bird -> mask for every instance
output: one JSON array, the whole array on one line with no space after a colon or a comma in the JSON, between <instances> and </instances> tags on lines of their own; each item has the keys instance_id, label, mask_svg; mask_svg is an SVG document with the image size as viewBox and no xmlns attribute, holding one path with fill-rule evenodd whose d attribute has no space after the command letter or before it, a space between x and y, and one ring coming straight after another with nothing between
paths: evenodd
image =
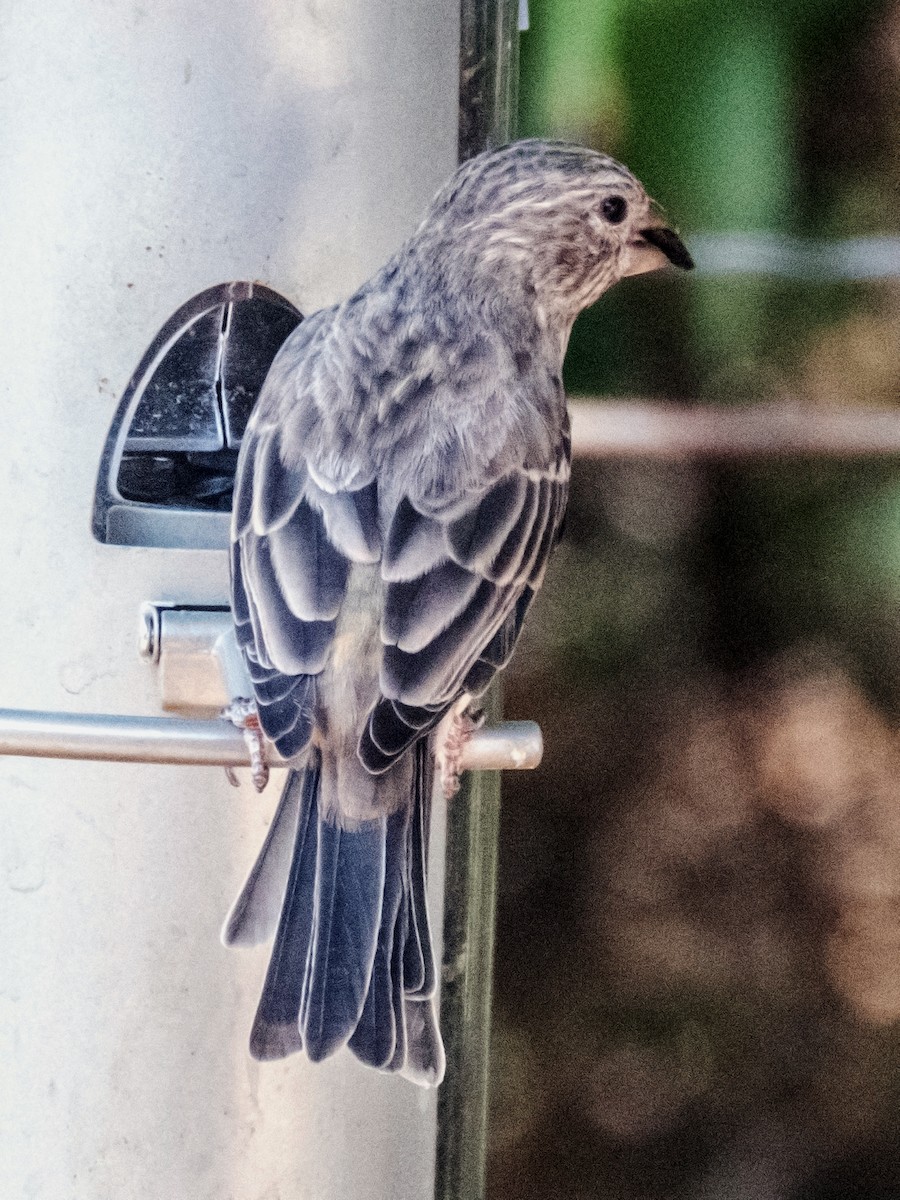
<instances>
[{"instance_id":1,"label":"bird","mask_svg":"<svg viewBox=\"0 0 900 1200\"><path fill-rule=\"evenodd\" d=\"M363 1063L427 1087L439 1085L446 1066L436 1009L437 975L426 901L426 850L435 770L447 796L457 788L460 749L477 721L471 714L496 673L506 666L564 523L572 448L561 368L575 317L622 278L665 266L692 267L689 251L629 169L601 152L562 142L526 138L464 162L438 192L418 227L388 262L348 298L301 321L274 359L244 433L235 477L230 554L232 611L259 727L290 770L265 842L222 931L228 946L275 941L250 1037L250 1054L264 1061L303 1051L315 1063L345 1046Z\"/></svg>"}]
</instances>

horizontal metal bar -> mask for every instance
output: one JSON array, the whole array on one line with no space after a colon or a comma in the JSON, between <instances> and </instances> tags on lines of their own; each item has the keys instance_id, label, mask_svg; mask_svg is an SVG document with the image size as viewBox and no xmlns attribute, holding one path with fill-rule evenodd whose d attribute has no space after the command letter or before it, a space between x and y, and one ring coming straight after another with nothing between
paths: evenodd
<instances>
[{"instance_id":1,"label":"horizontal metal bar","mask_svg":"<svg viewBox=\"0 0 900 1200\"><path fill-rule=\"evenodd\" d=\"M571 402L573 453L576 457L602 459L656 458L661 459L761 459L785 457L817 457L836 458L900 456L900 409L834 409L772 402L728 407L717 405L684 405L645 401L609 401L597 399Z\"/></svg>"},{"instance_id":2,"label":"horizontal metal bar","mask_svg":"<svg viewBox=\"0 0 900 1200\"><path fill-rule=\"evenodd\" d=\"M462 756L462 766L464 770L511 770L534 769L540 764L543 754L542 732L538 724L532 721L509 721L493 726L487 726L475 731L465 746Z\"/></svg>"},{"instance_id":3,"label":"horizontal metal bar","mask_svg":"<svg viewBox=\"0 0 900 1200\"><path fill-rule=\"evenodd\" d=\"M195 720L91 714L55 713L0 709L0 755L26 756L107 761L199 765L249 766L249 756L242 732L224 720ZM543 748L540 728L533 722L521 721L476 730L463 751L461 765L463 770L499 770L532 769L540 764ZM281 765L277 755L269 753L270 766Z\"/></svg>"},{"instance_id":4,"label":"horizontal metal bar","mask_svg":"<svg viewBox=\"0 0 900 1200\"><path fill-rule=\"evenodd\" d=\"M807 283L890 280L900 278L900 236L881 235L829 240L798 238L774 232L697 233L690 237L689 247L697 269L697 276L757 276L767 278L780 278Z\"/></svg>"}]
</instances>

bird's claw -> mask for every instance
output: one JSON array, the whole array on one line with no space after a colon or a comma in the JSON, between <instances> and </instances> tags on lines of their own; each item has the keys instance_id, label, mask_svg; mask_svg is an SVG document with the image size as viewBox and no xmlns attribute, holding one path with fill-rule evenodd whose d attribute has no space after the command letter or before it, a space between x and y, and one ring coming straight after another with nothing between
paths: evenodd
<instances>
[{"instance_id":1,"label":"bird's claw","mask_svg":"<svg viewBox=\"0 0 900 1200\"><path fill-rule=\"evenodd\" d=\"M255 701L244 697L237 697L221 711L220 716L241 730L249 752L251 780L256 791L261 793L266 786L269 778L269 769L264 757L262 733ZM233 786L238 786L238 781L232 768L226 768L226 776Z\"/></svg>"},{"instance_id":2,"label":"bird's claw","mask_svg":"<svg viewBox=\"0 0 900 1200\"><path fill-rule=\"evenodd\" d=\"M474 732L484 723L485 713L482 708L468 709L468 699L453 708L442 723L438 736L436 750L436 760L444 798L450 800L459 790L462 770L461 762L464 749Z\"/></svg>"}]
</instances>

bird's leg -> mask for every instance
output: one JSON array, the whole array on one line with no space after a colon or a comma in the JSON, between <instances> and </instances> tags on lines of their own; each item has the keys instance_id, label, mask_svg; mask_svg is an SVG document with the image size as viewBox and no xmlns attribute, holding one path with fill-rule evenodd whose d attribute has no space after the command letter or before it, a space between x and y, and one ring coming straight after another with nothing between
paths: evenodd
<instances>
[{"instance_id":1,"label":"bird's leg","mask_svg":"<svg viewBox=\"0 0 900 1200\"><path fill-rule=\"evenodd\" d=\"M255 700L237 696L220 713L221 718L227 720L242 731L248 750L250 761L251 778L256 792L262 792L266 786L269 776L269 769L265 761L263 750L263 740ZM229 781L234 787L239 785L233 769L229 767L225 770Z\"/></svg>"},{"instance_id":2,"label":"bird's leg","mask_svg":"<svg viewBox=\"0 0 900 1200\"><path fill-rule=\"evenodd\" d=\"M444 798L450 800L458 791L460 786L461 762L464 748L474 732L484 723L485 714L482 708L469 708L472 698L466 694L457 701L438 726L435 744L435 755Z\"/></svg>"}]
</instances>

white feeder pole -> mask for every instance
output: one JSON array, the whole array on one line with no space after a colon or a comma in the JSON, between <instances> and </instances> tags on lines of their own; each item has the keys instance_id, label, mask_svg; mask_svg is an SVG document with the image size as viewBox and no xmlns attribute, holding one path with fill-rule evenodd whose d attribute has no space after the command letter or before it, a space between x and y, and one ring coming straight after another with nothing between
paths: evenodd
<instances>
[{"instance_id":1,"label":"white feeder pole","mask_svg":"<svg viewBox=\"0 0 900 1200\"><path fill-rule=\"evenodd\" d=\"M161 0L153 4L7 0L0 52L0 250L7 301L0 327L0 411L5 468L0 474L0 628L4 644L0 707L28 712L161 716L157 680L134 650L134 616L148 599L201 608L228 602L227 566L223 551L101 544L91 537L92 501L100 458L117 404L148 345L171 314L203 290L231 280L256 280L308 313L351 292L412 232L432 194L457 163L461 24L459 8L431 0L322 0L318 3ZM265 833L276 796L229 789L221 771L196 767L14 757L0 760L0 1196L33 1200L307 1200L413 1200L481 1194L486 1001L465 1010L452 998L446 1015L452 1066L442 1096L363 1068L347 1053L314 1067L298 1055L281 1063L254 1063L246 1044L269 951L230 952L219 945L219 926ZM489 90L462 98L470 148L498 131L507 110L516 3L465 1L462 56L488 48L477 69ZM452 1059L462 1016L475 1011L483 1025L469 1031L482 1050ZM440 908L443 877L442 823L436 814L431 881ZM465 994L485 985L490 963L489 953L474 954ZM461 887L474 884L456 840L450 858ZM490 870L482 896L461 900L493 919ZM478 1147L458 1146L465 1121Z\"/></svg>"}]
</instances>

